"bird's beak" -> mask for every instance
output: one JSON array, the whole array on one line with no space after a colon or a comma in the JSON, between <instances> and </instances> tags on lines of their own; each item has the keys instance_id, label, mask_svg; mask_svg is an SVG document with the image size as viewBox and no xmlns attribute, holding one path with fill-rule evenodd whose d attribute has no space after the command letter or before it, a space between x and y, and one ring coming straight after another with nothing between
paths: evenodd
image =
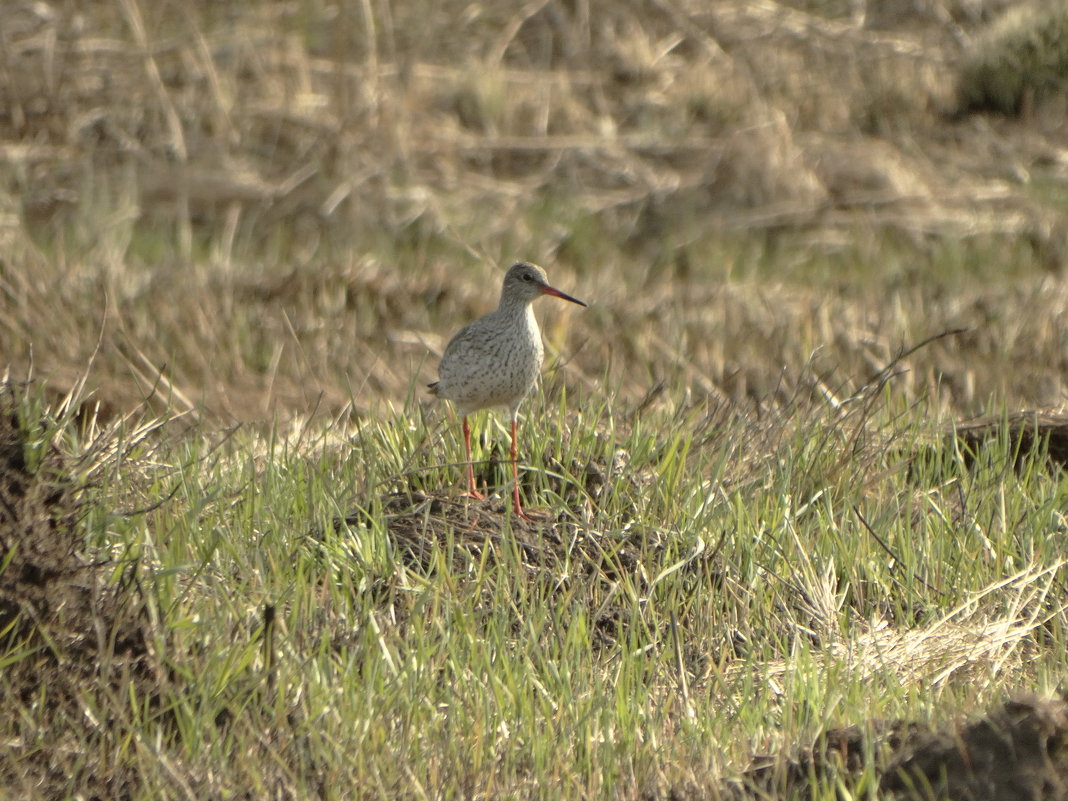
<instances>
[{"instance_id":1,"label":"bird's beak","mask_svg":"<svg viewBox=\"0 0 1068 801\"><path fill-rule=\"evenodd\" d=\"M584 307L588 307L586 303L563 292L547 284L541 284L541 290L543 294L554 296L579 305Z\"/></svg>"}]
</instances>

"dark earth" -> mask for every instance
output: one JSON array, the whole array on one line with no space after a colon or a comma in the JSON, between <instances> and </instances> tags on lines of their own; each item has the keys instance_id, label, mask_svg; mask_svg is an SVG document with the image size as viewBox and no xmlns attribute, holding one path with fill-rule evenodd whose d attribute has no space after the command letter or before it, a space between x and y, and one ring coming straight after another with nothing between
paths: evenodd
<instances>
[{"instance_id":1,"label":"dark earth","mask_svg":"<svg viewBox=\"0 0 1068 801\"><path fill-rule=\"evenodd\" d=\"M113 564L93 561L85 555L78 489L65 470L64 458L49 444L36 465L29 464L28 445L41 431L28 431L19 416L15 393L22 389L0 384L0 635L4 657L0 695L4 758L0 760L0 786L14 798L50 798L64 795L63 788L78 786L92 790L88 798L129 798L138 778L118 765L97 763L98 755L112 749L123 731L108 716L129 707L131 694L156 705L160 691L150 660L139 590L127 581L108 586L105 579L115 569ZM46 721L50 732L40 732L34 721Z\"/></svg>"}]
</instances>

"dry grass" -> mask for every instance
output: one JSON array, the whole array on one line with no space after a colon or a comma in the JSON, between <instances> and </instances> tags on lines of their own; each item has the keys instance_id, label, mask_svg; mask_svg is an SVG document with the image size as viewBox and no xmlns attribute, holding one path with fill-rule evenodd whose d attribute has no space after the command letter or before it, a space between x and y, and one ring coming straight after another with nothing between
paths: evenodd
<instances>
[{"instance_id":1,"label":"dry grass","mask_svg":"<svg viewBox=\"0 0 1068 801\"><path fill-rule=\"evenodd\" d=\"M164 403L224 421L378 406L429 376L444 335L491 303L497 267L518 254L547 263L555 280L595 302L580 326L546 308L551 344L573 343L563 378L572 387L639 398L660 380L681 381L695 393L762 398L813 360L860 384L901 347L951 327L971 330L910 362L910 389L925 392L941 383L948 408L976 414L995 396L1015 405L1058 404L1064 387L1061 279L1025 279L1007 296L999 274L1060 267L1064 255L1063 126L1039 115L1026 127L979 119L949 120L961 28L919 16L897 29L860 27L849 17L768 2L700 4L653 2L606 11L536 2L520 14L451 4L427 16L401 5L358 10L311 3L295 9L264 2L218 11L196 2L145 7L131 1L67 7L16 2L3 31L5 116L0 121L3 304L0 308L6 363L19 375L29 368L67 390L90 361L97 398L116 412L154 391ZM1023 357L1043 366L1040 383L1009 368ZM979 18L959 17L978 34Z\"/></svg>"}]
</instances>

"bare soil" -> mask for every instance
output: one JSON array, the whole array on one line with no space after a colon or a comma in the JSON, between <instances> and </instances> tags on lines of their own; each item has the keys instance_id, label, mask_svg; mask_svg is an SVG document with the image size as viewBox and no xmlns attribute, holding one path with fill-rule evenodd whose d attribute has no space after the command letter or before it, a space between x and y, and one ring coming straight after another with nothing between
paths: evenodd
<instances>
[{"instance_id":1,"label":"bare soil","mask_svg":"<svg viewBox=\"0 0 1068 801\"><path fill-rule=\"evenodd\" d=\"M834 773L856 778L869 768L873 771L884 799L947 798L962 801L993 799L1000 801L1052 801L1068 798L1068 705L1063 698L1044 698L1028 695L1006 701L983 717L945 729L934 729L916 721L876 721L829 730L810 748L794 758L768 757L746 774L744 787L737 790L736 798L769 797L807 798L809 783Z\"/></svg>"},{"instance_id":2,"label":"bare soil","mask_svg":"<svg viewBox=\"0 0 1068 801\"><path fill-rule=\"evenodd\" d=\"M0 705L6 711L0 729L6 746L0 760L0 785L9 789L21 787L36 798L61 797L74 787L100 798L124 798L137 784L137 777L119 760L109 760L116 716L129 707L130 695L154 705L161 690L151 663L139 589L125 582L109 586L106 578L115 565L91 561L84 555L77 487L66 472L63 457L49 446L37 466L30 465L26 456L29 435L19 417L14 388L0 384L0 566L0 629L6 655L17 658L0 673ZM34 722L46 721L49 729L65 731L67 736L42 738Z\"/></svg>"}]
</instances>

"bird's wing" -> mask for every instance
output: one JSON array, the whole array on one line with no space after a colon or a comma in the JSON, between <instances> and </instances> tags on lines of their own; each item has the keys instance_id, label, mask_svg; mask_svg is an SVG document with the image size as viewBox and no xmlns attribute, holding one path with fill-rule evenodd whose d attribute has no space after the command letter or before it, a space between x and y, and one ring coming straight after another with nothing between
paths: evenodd
<instances>
[{"instance_id":1,"label":"bird's wing","mask_svg":"<svg viewBox=\"0 0 1068 801\"><path fill-rule=\"evenodd\" d=\"M461 383L469 376L484 371L486 362L492 362L496 349L492 338L476 321L459 330L448 344L439 365L439 378L447 385Z\"/></svg>"}]
</instances>

